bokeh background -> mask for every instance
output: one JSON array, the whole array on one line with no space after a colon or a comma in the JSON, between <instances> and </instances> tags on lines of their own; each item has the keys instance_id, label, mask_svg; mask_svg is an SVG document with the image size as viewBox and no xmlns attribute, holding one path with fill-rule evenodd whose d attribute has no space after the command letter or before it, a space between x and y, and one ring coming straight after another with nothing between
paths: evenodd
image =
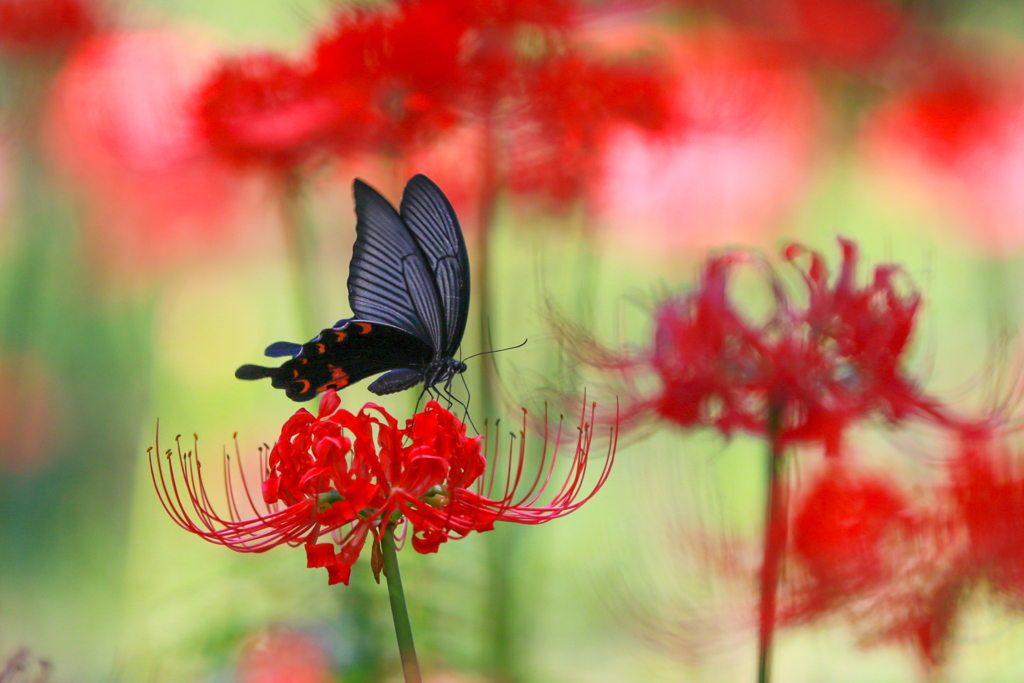
<instances>
[{"instance_id":1,"label":"bokeh background","mask_svg":"<svg viewBox=\"0 0 1024 683\"><path fill-rule=\"evenodd\" d=\"M61 681L397 681L397 657L384 589L361 564L348 587L328 587L322 572L305 569L301 549L240 556L183 532L168 519L152 490L147 453L160 423L161 449L177 434L198 435L199 454L215 463L236 432L243 458L273 439L296 406L268 385L235 381L232 371L278 339L303 341L349 313L345 285L354 232L351 179L363 177L396 203L409 175L425 171L449 194L462 220L473 261L474 300L464 354L530 341L524 348L470 363L474 419L507 417L583 387L589 379L568 361L554 319L571 320L612 346L648 344L654 302L691 284L708 252L740 244L770 255L796 240L838 259L837 235L858 241L865 263L899 262L925 297L911 367L930 392L968 410L985 404L990 379L1016 376L1024 232L1024 7L1011 0L759 0L435 3L387 48L385 66L345 54L374 39L351 29L353 7L321 0L0 0L0 662L28 647L27 667ZM696 529L718 529L754 543L762 525L764 456L760 442L660 427L622 439L612 480L583 510L549 525L450 542L435 556L400 553L420 655L434 681L747 681L754 676L754 629L740 614L754 595L726 595L689 552ZM839 619L780 633L775 672L782 681L910 681L924 676L914 657L896 644L864 650ZM965 600L945 677L951 681L1017 681L1024 672L1024 618L981 597ZM888 470L927 480L931 444L920 434L865 430L857 446ZM473 16L452 60L433 43L461 24L436 8L446 4ZM410 415L415 395L380 400L396 415ZM350 410L372 398L362 384L342 392ZM366 12L421 12L412 2L400 6L362 5ZM378 118L353 133L344 127L370 110ZM694 628L717 610L719 629ZM457 86L472 102L444 100ZM605 406L616 398L593 388Z\"/></svg>"}]
</instances>

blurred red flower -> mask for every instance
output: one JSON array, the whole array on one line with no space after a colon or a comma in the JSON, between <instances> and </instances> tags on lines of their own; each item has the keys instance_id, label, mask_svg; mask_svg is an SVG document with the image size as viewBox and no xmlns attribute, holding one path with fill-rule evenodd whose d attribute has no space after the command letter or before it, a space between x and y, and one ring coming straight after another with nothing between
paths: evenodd
<instances>
[{"instance_id":1,"label":"blurred red flower","mask_svg":"<svg viewBox=\"0 0 1024 683\"><path fill-rule=\"evenodd\" d=\"M603 225L613 238L629 246L662 251L726 244L763 241L764 234L777 224L795 201L809 172L817 117L815 96L804 74L772 47L743 35L717 32L698 35L677 46L674 58L678 75L674 93L669 93L670 107L668 131L654 136L634 127L621 127L609 133L600 162L602 174L594 193Z\"/></svg>"},{"instance_id":2,"label":"blurred red flower","mask_svg":"<svg viewBox=\"0 0 1024 683\"><path fill-rule=\"evenodd\" d=\"M885 0L681 0L681 4L705 6L717 11L734 24L759 33L762 37L775 43L790 54L801 59L847 70L858 71L874 66L895 53L900 43L909 34L910 18L894 4Z\"/></svg>"},{"instance_id":3,"label":"blurred red flower","mask_svg":"<svg viewBox=\"0 0 1024 683\"><path fill-rule=\"evenodd\" d=\"M1017 190L1024 168L1024 83L1017 77L975 65L945 63L934 66L928 80L917 87L900 92L873 113L865 129L867 148L904 196L909 189L923 196L928 206L936 205L955 210L971 243L998 255L1024 247L1024 195Z\"/></svg>"},{"instance_id":4,"label":"blurred red flower","mask_svg":"<svg viewBox=\"0 0 1024 683\"><path fill-rule=\"evenodd\" d=\"M328 683L333 679L326 649L316 638L298 631L275 629L249 640L244 647L238 667L238 683Z\"/></svg>"},{"instance_id":5,"label":"blurred red flower","mask_svg":"<svg viewBox=\"0 0 1024 683\"><path fill-rule=\"evenodd\" d=\"M6 53L16 57L63 51L98 30L101 19L99 6L89 0L0 0L0 54Z\"/></svg>"},{"instance_id":6,"label":"blurred red flower","mask_svg":"<svg viewBox=\"0 0 1024 683\"><path fill-rule=\"evenodd\" d=\"M667 84L671 82L671 75L652 60L613 63L598 61L579 52L567 52L537 63L524 71L523 100L510 125L508 179L512 192L543 196L557 203L565 203L581 195L594 181L600 171L599 158L605 141L612 129L628 124L648 132L663 130L668 118Z\"/></svg>"},{"instance_id":7,"label":"blurred red flower","mask_svg":"<svg viewBox=\"0 0 1024 683\"><path fill-rule=\"evenodd\" d=\"M799 496L792 521L792 552L796 568L806 573L807 581L792 600L799 606L788 608L801 618L853 601L892 578L899 568L899 557L893 553L900 549L899 542L914 525L906 494L894 480L852 467L847 458L832 458ZM797 617L782 615L779 620L786 621Z\"/></svg>"},{"instance_id":8,"label":"blurred red flower","mask_svg":"<svg viewBox=\"0 0 1024 683\"><path fill-rule=\"evenodd\" d=\"M839 240L844 255L839 271L833 279L822 255L794 244L783 255L803 278L804 290L793 296L767 262L746 251L731 251L708 260L698 285L691 292L666 299L656 307L653 346L641 354L617 354L589 344L583 347L595 366L621 373L630 383L631 400L624 409L624 420L658 416L684 427L711 427L728 436L737 430L768 436L771 410L780 410L778 432L771 435L781 448L794 443L819 443L831 454L838 453L847 427L877 414L894 423L914 415L943 425L956 423L946 409L922 393L903 365L915 324L921 296L913 289L905 290L901 269L894 265L876 266L873 278L865 285L857 284L857 248L851 241ZM771 309L758 321L745 314L729 290L735 270L745 264L761 274L773 298ZM660 379L661 390L653 394L637 389L637 377L652 372Z\"/></svg>"},{"instance_id":9,"label":"blurred red flower","mask_svg":"<svg viewBox=\"0 0 1024 683\"><path fill-rule=\"evenodd\" d=\"M360 116L350 102L344 110L341 104L327 95L313 76L311 68L302 64L293 64L276 55L265 53L222 61L201 87L198 96L198 116L204 134L212 147L232 159L244 162L263 163L286 170L322 149L322 145L328 141L331 130L343 116Z\"/></svg>"},{"instance_id":10,"label":"blurred red flower","mask_svg":"<svg viewBox=\"0 0 1024 683\"><path fill-rule=\"evenodd\" d=\"M335 99L343 113L334 142L340 153L373 149L393 153L405 151L410 145L427 140L454 125L460 118L458 106L464 84L464 66L460 60L461 44L466 27L452 13L445 3L414 2L375 12L346 11L339 14L331 28L319 37L313 50L314 76L322 92Z\"/></svg>"},{"instance_id":11,"label":"blurred red flower","mask_svg":"<svg viewBox=\"0 0 1024 683\"><path fill-rule=\"evenodd\" d=\"M98 35L82 44L70 57L55 82L47 112L46 139L53 163L82 189L90 208L86 236L90 254L102 265L120 273L151 275L230 243L244 224L232 219L249 200L243 178L216 159L197 128L192 109L191 92L202 71L203 50L182 36L169 33L140 32Z\"/></svg>"},{"instance_id":12,"label":"blurred red flower","mask_svg":"<svg viewBox=\"0 0 1024 683\"><path fill-rule=\"evenodd\" d=\"M245 497L231 495L226 519L214 512L197 463L178 449L180 484L172 466L166 479L158 455L151 463L154 484L166 510L179 525L209 541L243 552L262 552L283 544L306 546L308 567L326 567L330 584L348 583L351 569L370 533L377 543L383 528L404 520L413 528L412 545L418 553L436 552L441 543L477 531L489 531L498 520L534 525L569 514L590 499L605 482L614 458L614 438L610 444L608 458L595 486L584 496L582 489L593 429L582 421L572 464L564 484L548 503L541 502L557 458L561 429L555 437L549 465L545 456L528 491L516 494L524 472L525 422L517 467L509 463L509 480L501 497L492 498L493 472L487 485L483 437L466 437L464 424L433 400L403 428L380 406L368 403L357 415L338 408L341 400L330 390L322 398L317 418L302 408L283 426L281 436L270 452L263 477L262 496L269 512L259 513L242 474ZM244 520L240 510L247 502L255 517ZM230 493L230 472L224 467ZM318 542L326 535L334 542Z\"/></svg>"}]
</instances>

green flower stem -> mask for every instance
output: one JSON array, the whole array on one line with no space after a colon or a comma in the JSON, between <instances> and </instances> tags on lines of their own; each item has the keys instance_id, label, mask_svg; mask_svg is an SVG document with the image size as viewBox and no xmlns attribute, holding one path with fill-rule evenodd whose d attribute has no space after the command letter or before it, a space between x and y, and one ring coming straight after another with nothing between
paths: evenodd
<instances>
[{"instance_id":1,"label":"green flower stem","mask_svg":"<svg viewBox=\"0 0 1024 683\"><path fill-rule=\"evenodd\" d=\"M396 634L404 676L406 683L421 683L421 678L400 574L395 545L393 525L388 525L382 534L381 545L385 573Z\"/></svg>"},{"instance_id":2,"label":"green flower stem","mask_svg":"<svg viewBox=\"0 0 1024 683\"><path fill-rule=\"evenodd\" d=\"M317 282L316 263L312 255L315 251L312 245L313 235L303 210L303 182L297 171L284 178L281 201L281 223L293 277L295 302L301 334L310 335L314 330L319 331L317 320L315 313L318 308L316 298L316 291L312 283Z\"/></svg>"},{"instance_id":3,"label":"green flower stem","mask_svg":"<svg viewBox=\"0 0 1024 683\"><path fill-rule=\"evenodd\" d=\"M769 442L764 547L764 552L760 586L758 648L758 683L769 683L771 672L771 655L776 613L776 598L781 562L788 535L786 493L784 473L784 454L780 444L782 405L773 401L769 409L767 432Z\"/></svg>"}]
</instances>

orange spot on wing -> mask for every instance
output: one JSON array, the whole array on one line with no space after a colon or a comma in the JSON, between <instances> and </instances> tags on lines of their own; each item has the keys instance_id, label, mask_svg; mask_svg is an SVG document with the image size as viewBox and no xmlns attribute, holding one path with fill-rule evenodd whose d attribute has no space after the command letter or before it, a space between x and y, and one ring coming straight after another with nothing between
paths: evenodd
<instances>
[{"instance_id":1,"label":"orange spot on wing","mask_svg":"<svg viewBox=\"0 0 1024 683\"><path fill-rule=\"evenodd\" d=\"M305 393L309 391L310 387L309 381L302 379L304 380L298 380L293 384L300 385L304 385L300 393Z\"/></svg>"},{"instance_id":2,"label":"orange spot on wing","mask_svg":"<svg viewBox=\"0 0 1024 683\"><path fill-rule=\"evenodd\" d=\"M316 344L317 353L320 354L324 354L326 349L325 345L323 343L320 343Z\"/></svg>"},{"instance_id":3,"label":"orange spot on wing","mask_svg":"<svg viewBox=\"0 0 1024 683\"><path fill-rule=\"evenodd\" d=\"M337 384L337 388L341 388L345 386L349 383L349 375L341 369L334 369L332 373L332 377L333 383Z\"/></svg>"},{"instance_id":4,"label":"orange spot on wing","mask_svg":"<svg viewBox=\"0 0 1024 683\"><path fill-rule=\"evenodd\" d=\"M356 322L355 325L359 326L360 329L359 334L366 334L372 329L372 325L368 323L360 322Z\"/></svg>"},{"instance_id":5,"label":"orange spot on wing","mask_svg":"<svg viewBox=\"0 0 1024 683\"><path fill-rule=\"evenodd\" d=\"M345 339L347 335L346 334L345 332L339 330L335 330L334 333L336 337L336 341L341 342Z\"/></svg>"}]
</instances>

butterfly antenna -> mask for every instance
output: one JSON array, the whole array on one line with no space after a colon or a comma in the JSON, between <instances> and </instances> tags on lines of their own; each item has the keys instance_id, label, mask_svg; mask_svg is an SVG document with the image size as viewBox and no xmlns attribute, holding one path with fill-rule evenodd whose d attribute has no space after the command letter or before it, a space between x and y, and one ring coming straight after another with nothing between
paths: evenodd
<instances>
[{"instance_id":1,"label":"butterfly antenna","mask_svg":"<svg viewBox=\"0 0 1024 683\"><path fill-rule=\"evenodd\" d=\"M517 345L512 346L501 349L494 350L490 350L474 354L464 359L464 361L469 360L476 357L488 354L494 354L500 352L517 349L525 346L528 341L528 338L521 343Z\"/></svg>"}]
</instances>

